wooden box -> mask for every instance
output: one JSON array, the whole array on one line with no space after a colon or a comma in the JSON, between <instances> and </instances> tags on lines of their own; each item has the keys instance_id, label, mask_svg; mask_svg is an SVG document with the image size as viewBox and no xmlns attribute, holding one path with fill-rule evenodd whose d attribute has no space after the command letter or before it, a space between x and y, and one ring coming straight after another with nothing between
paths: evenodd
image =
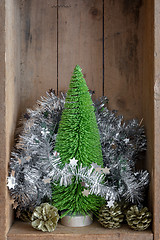
<instances>
[{"instance_id":1,"label":"wooden box","mask_svg":"<svg viewBox=\"0 0 160 240\"><path fill-rule=\"evenodd\" d=\"M160 227L160 119L160 0L155 0L0 0L0 87L0 204L0 240L38 240L84 239L109 240L128 239L132 240L139 239L149 240L153 239L158 240ZM142 167L149 169L151 180L148 198L148 202L153 215L152 229L142 232L135 232L125 226L117 230L106 230L96 223L90 226L82 228L69 228L59 225L54 233L44 233L34 230L27 224L14 221L14 216L6 183L10 153L14 140L14 133L18 119L27 107L32 107L37 99L52 87L57 93L67 90L68 85L73 69L77 63L81 66L89 88L95 91L95 97L106 95L109 99L109 109L117 109L126 119L135 118L142 119L145 126L148 142L147 158Z\"/></svg>"}]
</instances>

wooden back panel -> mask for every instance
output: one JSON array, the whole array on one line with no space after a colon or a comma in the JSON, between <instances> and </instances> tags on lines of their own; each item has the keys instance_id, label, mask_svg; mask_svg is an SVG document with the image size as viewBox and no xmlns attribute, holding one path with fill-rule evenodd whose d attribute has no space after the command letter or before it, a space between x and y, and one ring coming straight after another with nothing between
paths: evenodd
<instances>
[{"instance_id":1,"label":"wooden back panel","mask_svg":"<svg viewBox=\"0 0 160 240\"><path fill-rule=\"evenodd\" d=\"M117 109L119 114L124 114L125 119L136 118L141 120L142 116L142 97L143 59L143 47L142 49L143 33L142 24L143 12L144 6L141 1L112 1L104 0L104 93L108 96L109 100L109 105L111 109Z\"/></svg>"},{"instance_id":2,"label":"wooden back panel","mask_svg":"<svg viewBox=\"0 0 160 240\"><path fill-rule=\"evenodd\" d=\"M32 107L40 96L45 95L46 91L52 88L57 90L57 9L53 6L57 4L57 0L48 1L40 0L30 0L28 1L20 1L21 27L21 59L20 66L21 78L21 82L20 86L21 92L20 96L21 98L21 106L20 111L22 112L28 107Z\"/></svg>"},{"instance_id":3,"label":"wooden back panel","mask_svg":"<svg viewBox=\"0 0 160 240\"><path fill-rule=\"evenodd\" d=\"M62 0L58 2L62 6L67 5L71 7L59 7L58 10L58 91L67 91L70 79L74 68L76 64L80 65L83 70L83 73L87 83L89 89L94 90L96 97L102 96L103 92L103 26L103 1L101 0L97 1L97 0L90 1L86 0L81 1L77 0Z\"/></svg>"}]
</instances>

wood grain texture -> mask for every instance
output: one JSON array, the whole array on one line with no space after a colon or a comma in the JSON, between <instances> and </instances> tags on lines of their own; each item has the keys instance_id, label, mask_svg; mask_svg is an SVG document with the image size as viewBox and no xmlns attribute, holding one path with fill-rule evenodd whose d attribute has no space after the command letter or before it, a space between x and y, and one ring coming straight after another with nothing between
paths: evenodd
<instances>
[{"instance_id":1,"label":"wood grain texture","mask_svg":"<svg viewBox=\"0 0 160 240\"><path fill-rule=\"evenodd\" d=\"M10 152L13 145L14 137L14 133L18 117L20 102L20 44L20 21L19 4L19 0L6 0L5 3L5 102L5 112L6 110L5 119L6 129L5 133L6 139L5 145L6 149L5 163L6 165L3 171L5 174L5 181L3 187L7 193L5 195L6 197L5 205L6 215L5 219L6 223L5 230L7 234L13 220L13 212L12 207L10 201L10 195L7 188L6 184L8 173L8 166L10 158Z\"/></svg>"},{"instance_id":2,"label":"wood grain texture","mask_svg":"<svg viewBox=\"0 0 160 240\"><path fill-rule=\"evenodd\" d=\"M31 107L35 104L36 100L46 93L50 88L57 90L57 9L53 6L57 4L57 0L50 0L46 1L42 0L20 0L21 18L21 87L21 111L25 111L26 107Z\"/></svg>"},{"instance_id":3,"label":"wood grain texture","mask_svg":"<svg viewBox=\"0 0 160 240\"><path fill-rule=\"evenodd\" d=\"M6 115L5 102L5 1L3 0L1 1L0 2L0 14L1 18L0 27L0 64L1 68L0 73L0 87L1 85L0 92L0 104L0 132L0 240L4 240L5 238L6 224L6 187L5 189L6 181L6 161L5 163L6 157L6 138L5 125L6 127L5 119Z\"/></svg>"},{"instance_id":4,"label":"wood grain texture","mask_svg":"<svg viewBox=\"0 0 160 240\"><path fill-rule=\"evenodd\" d=\"M142 49L143 43L142 41L143 31L142 27L143 17L142 13L144 1L140 0L132 1L125 0L115 1L104 0L104 93L109 99L109 106L111 109L115 109L127 119L134 118L142 119L142 86L143 70L142 72L143 64L142 60L143 58Z\"/></svg>"},{"instance_id":5,"label":"wood grain texture","mask_svg":"<svg viewBox=\"0 0 160 240\"><path fill-rule=\"evenodd\" d=\"M154 36L154 50L153 52L150 48L150 53L154 59L154 172L153 179L154 179L153 183L154 189L153 187L154 197L153 202L154 220L153 224L154 238L155 240L159 240L160 238L160 27L159 29L160 23L160 1L156 0L154 2L154 9L152 6L153 12L152 10L153 14L151 15L152 23L152 29Z\"/></svg>"},{"instance_id":6,"label":"wood grain texture","mask_svg":"<svg viewBox=\"0 0 160 240\"><path fill-rule=\"evenodd\" d=\"M40 232L32 228L29 224L21 222L15 222L8 234L8 240L41 240L39 239L48 240L92 240L114 240L129 240L127 239L134 240L153 240L153 235L150 230L145 231L143 232L139 232L133 231L129 229L125 226L119 229L115 229L111 230L103 228L99 223L95 222L89 226L76 228L66 227L59 224L58 225L56 229L53 233L46 233Z\"/></svg>"},{"instance_id":7,"label":"wood grain texture","mask_svg":"<svg viewBox=\"0 0 160 240\"><path fill-rule=\"evenodd\" d=\"M19 44L20 31L19 22L20 22L19 17L17 4L17 0L14 1L13 0L0 1L1 21L0 33L1 39L0 44L0 54L1 58L0 61L1 69L0 73L1 89L1 109L1 123L1 133L0 131L1 141L0 145L1 147L0 152L1 156L0 163L0 206L1 212L0 216L2 217L0 221L0 239L6 239L6 234L8 231L12 222L13 217L13 213L8 192L7 186L8 166L11 148L13 141L19 106L19 68L20 63Z\"/></svg>"},{"instance_id":8,"label":"wood grain texture","mask_svg":"<svg viewBox=\"0 0 160 240\"><path fill-rule=\"evenodd\" d=\"M154 50L153 37L154 32L153 29L153 5L154 1L148 0L147 0L144 5L143 18L142 23L143 23L142 27L143 31L143 43L142 47L143 53L143 76L142 80L143 86L143 97L142 101L143 105L143 124L144 124L147 137L147 154L146 159L144 164L145 168L149 171L150 175L150 182L148 198L148 204L150 208L150 209L153 213L154 185L154 169L155 171L154 164L154 57L153 59L154 53L153 55Z\"/></svg>"},{"instance_id":9,"label":"wood grain texture","mask_svg":"<svg viewBox=\"0 0 160 240\"><path fill-rule=\"evenodd\" d=\"M89 88L90 89L95 91L95 97L102 96L103 92L103 42L102 38L103 20L103 7L102 0L95 0L91 1L85 0L60 0L59 3L62 7L58 7L58 91L67 91L68 87L75 65L80 65Z\"/></svg>"}]
</instances>

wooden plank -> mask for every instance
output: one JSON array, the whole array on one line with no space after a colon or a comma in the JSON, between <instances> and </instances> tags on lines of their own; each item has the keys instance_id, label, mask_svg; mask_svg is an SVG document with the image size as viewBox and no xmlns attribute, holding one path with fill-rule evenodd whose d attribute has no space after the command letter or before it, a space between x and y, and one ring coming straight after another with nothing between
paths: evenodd
<instances>
[{"instance_id":1,"label":"wooden plank","mask_svg":"<svg viewBox=\"0 0 160 240\"><path fill-rule=\"evenodd\" d=\"M18 49L19 39L20 35L18 31L20 29L18 25L20 21L18 11L18 5L17 0L14 1L13 0L0 1L1 21L0 33L1 39L0 43L1 59L0 61L1 65L0 77L1 85L1 119L0 117L1 129L0 135L1 142L0 147L1 145L0 153L1 151L0 168L0 205L1 215L2 217L0 221L1 230L0 239L6 239L6 234L8 231L12 222L12 213L10 199L8 192L7 186L8 166L11 146L13 142L14 131L16 124L18 112L19 100L18 102L19 96L19 69L20 55Z\"/></svg>"},{"instance_id":2,"label":"wooden plank","mask_svg":"<svg viewBox=\"0 0 160 240\"><path fill-rule=\"evenodd\" d=\"M24 111L28 107L32 107L36 100L47 91L51 88L57 90L57 8L53 6L57 5L57 0L51 0L47 1L41 0L32 0L26 1L20 0L21 16L21 111Z\"/></svg>"},{"instance_id":3,"label":"wooden plank","mask_svg":"<svg viewBox=\"0 0 160 240\"><path fill-rule=\"evenodd\" d=\"M154 160L154 66L153 51L154 53L153 36L154 32L153 29L153 13L154 11L153 7L154 1L148 0L145 3L144 7L142 23L143 23L142 30L143 28L143 43L142 47L143 53L143 77L142 81L143 85L143 117L144 121L143 122L145 126L147 137L147 157L145 163L145 168L147 168L150 173L150 182L148 200L149 205L150 209L153 213L153 223L154 221L154 216L155 218L154 211L154 173L155 169Z\"/></svg>"},{"instance_id":4,"label":"wooden plank","mask_svg":"<svg viewBox=\"0 0 160 240\"><path fill-rule=\"evenodd\" d=\"M131 230L128 227L124 226L122 228L118 229L111 229L113 230L103 228L99 223L95 222L89 226L77 228L66 227L59 224L58 225L56 229L53 233L44 233L40 231L38 231L32 228L30 224L25 223L21 222L15 222L8 234L8 240L41 240L39 239L47 240L81 240L114 240L129 240L127 239L134 240L153 240L153 235L150 230L145 231L143 232L139 232Z\"/></svg>"},{"instance_id":5,"label":"wooden plank","mask_svg":"<svg viewBox=\"0 0 160 240\"><path fill-rule=\"evenodd\" d=\"M0 117L0 145L0 230L1 228L0 240L4 240L5 239L6 219L6 187L5 189L6 182L6 178L5 180L6 174L6 161L5 163L6 155L6 147L5 122L6 111L5 110L5 1L3 0L1 1L0 2L0 14L1 18L0 31L0 64L1 68L0 73L0 87L1 85L0 92Z\"/></svg>"},{"instance_id":6,"label":"wooden plank","mask_svg":"<svg viewBox=\"0 0 160 240\"><path fill-rule=\"evenodd\" d=\"M149 0L145 1L112 1L104 0L104 46L105 50L104 55L104 91L110 101L108 106L112 109L118 109L119 113L124 115L126 119L134 118L143 119L147 136L148 146L146 161L143 163L142 168L147 168L150 173L150 180L151 180L149 192L149 205L152 212L153 209L153 195L156 194L155 200L158 204L159 199L156 192L159 187L155 190L154 186L155 184L155 177L154 172L157 167L154 163L154 102L153 61L153 51L154 53L153 44L153 1ZM154 221L159 225L159 219L157 212L159 208L158 207L154 211Z\"/></svg>"},{"instance_id":7,"label":"wooden plank","mask_svg":"<svg viewBox=\"0 0 160 240\"><path fill-rule=\"evenodd\" d=\"M143 17L142 13L144 6L144 1L123 1L125 0L116 1L104 0L104 93L109 99L109 106L111 109L115 109L127 119L134 118L142 119L142 98L143 60L142 48L143 44L142 40L143 38L143 29L140 27L143 21Z\"/></svg>"},{"instance_id":8,"label":"wooden plank","mask_svg":"<svg viewBox=\"0 0 160 240\"><path fill-rule=\"evenodd\" d=\"M5 47L6 77L5 79L6 95L5 101L6 115L6 163L5 182L6 182L8 174L8 168L10 156L11 147L13 146L14 134L15 129L16 125L20 100L19 94L20 78L19 70L20 62L20 52L19 48L20 42L20 25L19 8L17 0L13 1L6 0L5 5L6 9L5 16L5 28L6 32L5 41ZM13 212L10 200L10 196L8 190L6 189L6 198L7 203L5 209L6 207L6 232L8 232L13 220ZM4 189L7 188L5 184Z\"/></svg>"},{"instance_id":9,"label":"wooden plank","mask_svg":"<svg viewBox=\"0 0 160 240\"><path fill-rule=\"evenodd\" d=\"M13 219L13 212L10 200L10 196L8 192L8 189L6 185L8 173L8 168L10 156L10 152L13 144L14 138L14 133L18 117L19 108L20 102L20 47L20 21L19 4L19 0L6 0L5 3L5 56L4 60L6 65L5 66L5 98L3 102L5 107L5 128L6 126L5 135L6 140L5 145L5 167L2 172L5 174L4 179L4 185L2 185L5 190L5 221L6 221L5 232L7 233L12 223Z\"/></svg>"},{"instance_id":10,"label":"wooden plank","mask_svg":"<svg viewBox=\"0 0 160 240\"><path fill-rule=\"evenodd\" d=\"M75 65L80 65L83 71L84 76L86 80L88 87L95 92L96 97L102 96L103 92L103 58L102 54L103 50L103 43L102 39L103 35L102 31L103 27L103 5L102 0L95 0L91 1L85 0L60 0L58 9L58 88L59 92L62 91L67 91L70 79L72 75Z\"/></svg>"},{"instance_id":11,"label":"wooden plank","mask_svg":"<svg viewBox=\"0 0 160 240\"><path fill-rule=\"evenodd\" d=\"M155 240L159 240L160 238L160 186L160 28L159 30L160 22L160 1L156 0L152 2L154 2L154 10L152 6L154 17L153 14L151 20L152 26L152 31L154 34L154 51L150 50L150 54L152 54L152 59L154 55L154 161L154 171L153 175L154 179L154 203L153 201L154 209L154 219L153 224L154 238ZM150 8L147 10L150 11ZM154 23L153 21L154 18Z\"/></svg>"}]
</instances>

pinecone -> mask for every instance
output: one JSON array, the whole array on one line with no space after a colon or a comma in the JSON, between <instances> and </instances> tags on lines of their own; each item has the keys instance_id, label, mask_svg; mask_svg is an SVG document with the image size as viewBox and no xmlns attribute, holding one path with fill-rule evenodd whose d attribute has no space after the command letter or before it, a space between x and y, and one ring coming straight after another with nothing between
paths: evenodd
<instances>
[{"instance_id":1,"label":"pinecone","mask_svg":"<svg viewBox=\"0 0 160 240\"><path fill-rule=\"evenodd\" d=\"M120 204L119 202L121 209L121 210L124 215L124 223L127 223L126 217L127 211L131 208L129 207L133 206L133 204L126 202L121 202Z\"/></svg>"},{"instance_id":2,"label":"pinecone","mask_svg":"<svg viewBox=\"0 0 160 240\"><path fill-rule=\"evenodd\" d=\"M38 230L42 230L44 232L49 231L47 232L51 232L55 230L57 223L59 219L58 210L53 206L47 203L42 203L42 204L34 209L31 219L32 223L32 227Z\"/></svg>"},{"instance_id":3,"label":"pinecone","mask_svg":"<svg viewBox=\"0 0 160 240\"><path fill-rule=\"evenodd\" d=\"M98 219L98 220L103 227L112 229L114 228L118 228L120 227L120 223L123 222L124 216L122 213L121 208L116 202L114 205L114 206L109 208L109 207L105 205L103 206L102 207L99 212Z\"/></svg>"},{"instance_id":4,"label":"pinecone","mask_svg":"<svg viewBox=\"0 0 160 240\"><path fill-rule=\"evenodd\" d=\"M25 222L30 222L31 220L32 213L29 211L24 211L22 212L21 213L19 219L20 219Z\"/></svg>"},{"instance_id":5,"label":"pinecone","mask_svg":"<svg viewBox=\"0 0 160 240\"><path fill-rule=\"evenodd\" d=\"M148 228L152 220L151 214L148 209L149 208L145 207L140 210L138 208L135 204L134 206L130 207L130 208L127 212L126 217L128 225L133 229L138 231L139 230L144 230Z\"/></svg>"}]
</instances>

